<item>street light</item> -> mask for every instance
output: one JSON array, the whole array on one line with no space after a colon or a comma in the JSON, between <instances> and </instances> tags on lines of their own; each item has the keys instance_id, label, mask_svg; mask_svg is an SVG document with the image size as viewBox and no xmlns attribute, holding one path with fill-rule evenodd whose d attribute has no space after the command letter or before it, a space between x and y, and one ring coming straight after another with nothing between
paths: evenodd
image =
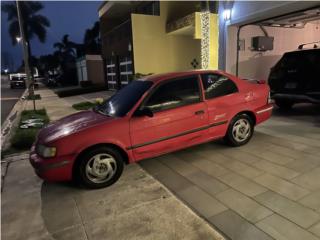
<instances>
[{"instance_id":1,"label":"street light","mask_svg":"<svg viewBox=\"0 0 320 240\"><path fill-rule=\"evenodd\" d=\"M17 36L16 39L17 42L20 43L22 39L21 37Z\"/></svg>"}]
</instances>

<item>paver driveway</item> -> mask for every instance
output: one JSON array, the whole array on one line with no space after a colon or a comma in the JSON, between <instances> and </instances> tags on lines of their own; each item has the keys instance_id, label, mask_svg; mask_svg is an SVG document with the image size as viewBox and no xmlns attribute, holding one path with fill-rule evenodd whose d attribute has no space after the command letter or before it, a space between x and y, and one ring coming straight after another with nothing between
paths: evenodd
<instances>
[{"instance_id":1,"label":"paver driveway","mask_svg":"<svg viewBox=\"0 0 320 240\"><path fill-rule=\"evenodd\" d=\"M195 211L228 237L232 239L256 240L269 239L307 240L320 239L320 106L298 105L290 113L281 113L276 110L271 120L256 128L256 133L248 145L237 148L231 148L218 142L205 144L153 159L142 161L140 165L168 188Z\"/></svg>"}]
</instances>

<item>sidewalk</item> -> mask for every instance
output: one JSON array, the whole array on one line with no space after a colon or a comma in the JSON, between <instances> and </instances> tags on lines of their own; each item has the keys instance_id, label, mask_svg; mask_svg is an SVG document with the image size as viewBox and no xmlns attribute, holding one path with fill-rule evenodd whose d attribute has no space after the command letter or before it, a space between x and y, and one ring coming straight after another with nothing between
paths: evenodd
<instances>
[{"instance_id":1,"label":"sidewalk","mask_svg":"<svg viewBox=\"0 0 320 240\"><path fill-rule=\"evenodd\" d=\"M119 181L111 187L98 190L90 190L81 189L69 183L54 183L44 182L35 175L28 161L28 152L3 159L8 160L7 171L4 181L1 206L2 228L2 237L7 240L62 239L74 240L83 239L147 239L223 239L209 224L184 205L162 185L147 173L137 164L128 165ZM41 94L42 99L37 102L37 109L45 107L51 120L56 120L77 111L70 106L78 100L83 101L82 97L59 98L49 89L36 90L36 94ZM84 98L93 99L96 95L85 95ZM28 101L27 109L32 109L32 101Z\"/></svg>"}]
</instances>

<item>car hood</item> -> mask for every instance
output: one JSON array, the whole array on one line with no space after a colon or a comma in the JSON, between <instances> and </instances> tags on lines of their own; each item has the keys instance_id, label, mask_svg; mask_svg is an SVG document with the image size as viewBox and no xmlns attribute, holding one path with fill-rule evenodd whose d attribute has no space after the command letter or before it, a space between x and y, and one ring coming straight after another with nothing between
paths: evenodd
<instances>
[{"instance_id":1,"label":"car hood","mask_svg":"<svg viewBox=\"0 0 320 240\"><path fill-rule=\"evenodd\" d=\"M38 143L48 143L56 140L62 137L64 137L80 131L93 126L101 123L105 123L110 121L114 118L92 111L81 111L83 112L76 113L63 118L57 121L51 123L46 126L39 132L38 137Z\"/></svg>"}]
</instances>

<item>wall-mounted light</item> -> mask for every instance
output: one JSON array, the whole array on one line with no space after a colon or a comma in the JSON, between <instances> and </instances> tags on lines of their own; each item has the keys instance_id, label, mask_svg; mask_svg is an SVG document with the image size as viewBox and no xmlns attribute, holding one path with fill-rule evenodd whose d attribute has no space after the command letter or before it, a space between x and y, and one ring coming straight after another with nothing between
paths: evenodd
<instances>
[{"instance_id":1,"label":"wall-mounted light","mask_svg":"<svg viewBox=\"0 0 320 240\"><path fill-rule=\"evenodd\" d=\"M226 22L227 21L231 19L231 9L224 9L223 14L223 18Z\"/></svg>"}]
</instances>

